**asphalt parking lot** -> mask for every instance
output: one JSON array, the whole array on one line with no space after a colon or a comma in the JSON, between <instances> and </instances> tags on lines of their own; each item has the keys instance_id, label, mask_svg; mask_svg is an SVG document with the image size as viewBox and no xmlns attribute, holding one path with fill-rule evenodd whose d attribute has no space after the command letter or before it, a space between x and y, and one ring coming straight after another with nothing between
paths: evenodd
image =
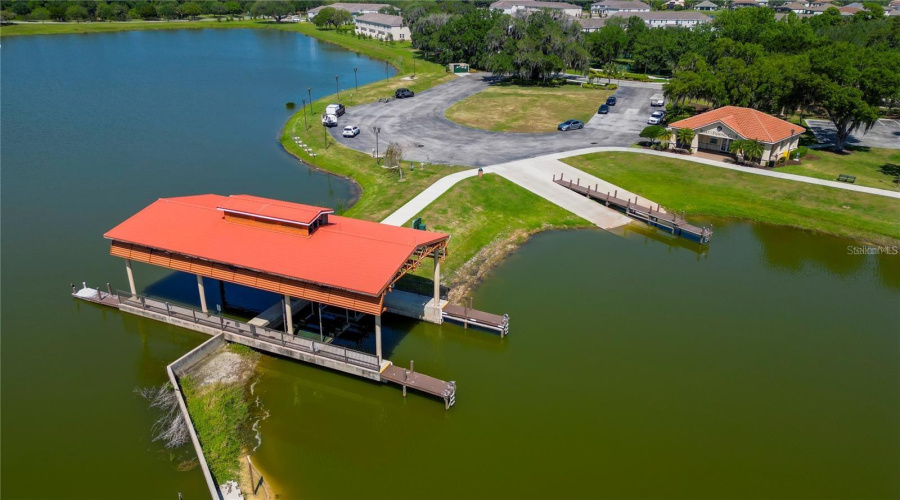
<instances>
[{"instance_id":1,"label":"asphalt parking lot","mask_svg":"<svg viewBox=\"0 0 900 500\"><path fill-rule=\"evenodd\" d=\"M882 119L875 124L871 130L865 133L861 129L848 138L847 144L881 148L900 149L900 120ZM831 121L807 119L807 124L820 143L834 143L836 134L836 130Z\"/></svg>"},{"instance_id":2,"label":"asphalt parking lot","mask_svg":"<svg viewBox=\"0 0 900 500\"><path fill-rule=\"evenodd\" d=\"M404 159L419 162L480 166L503 163L535 156L594 146L629 146L639 140L638 134L645 127L650 111L649 96L662 91L660 85L623 83L615 93L618 102L607 115L595 115L582 130L536 134L492 132L456 124L445 117L445 110L455 103L488 87L493 79L471 74L430 89L408 99L397 99L386 103L378 102L347 108L346 114L340 117L338 126L328 130L334 139L351 148L370 154L377 148L373 127L380 127L381 131L378 137L379 153L391 142L397 142L404 147ZM342 138L342 127L356 124L362 131L356 138Z\"/></svg>"}]
</instances>

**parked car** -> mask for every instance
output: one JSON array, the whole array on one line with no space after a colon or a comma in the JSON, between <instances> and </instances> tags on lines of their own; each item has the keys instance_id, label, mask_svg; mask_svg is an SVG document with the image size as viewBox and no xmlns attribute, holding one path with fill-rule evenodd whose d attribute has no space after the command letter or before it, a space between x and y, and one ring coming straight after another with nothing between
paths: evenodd
<instances>
[{"instance_id":1,"label":"parked car","mask_svg":"<svg viewBox=\"0 0 900 500\"><path fill-rule=\"evenodd\" d=\"M617 100L615 96L610 96L606 101L606 105L611 106L617 105L616 104Z\"/></svg>"},{"instance_id":2,"label":"parked car","mask_svg":"<svg viewBox=\"0 0 900 500\"><path fill-rule=\"evenodd\" d=\"M663 94L655 94L651 96L650 101L651 106L657 107L666 105L665 104L665 99Z\"/></svg>"},{"instance_id":3,"label":"parked car","mask_svg":"<svg viewBox=\"0 0 900 500\"><path fill-rule=\"evenodd\" d=\"M401 99L404 98L409 98L414 97L414 92L406 88L401 88L396 90L395 94L395 98Z\"/></svg>"},{"instance_id":4,"label":"parked car","mask_svg":"<svg viewBox=\"0 0 900 500\"><path fill-rule=\"evenodd\" d=\"M565 131L581 129L584 127L584 123L579 120L572 119L564 122L558 125L558 130Z\"/></svg>"},{"instance_id":5,"label":"parked car","mask_svg":"<svg viewBox=\"0 0 900 500\"><path fill-rule=\"evenodd\" d=\"M359 127L355 126L345 126L342 132L343 137L354 137L360 134L360 130Z\"/></svg>"},{"instance_id":6,"label":"parked car","mask_svg":"<svg viewBox=\"0 0 900 500\"><path fill-rule=\"evenodd\" d=\"M326 107L326 112L325 110L326 115L329 114L334 115L339 117L345 113L345 106L342 104L331 104Z\"/></svg>"},{"instance_id":7,"label":"parked car","mask_svg":"<svg viewBox=\"0 0 900 500\"><path fill-rule=\"evenodd\" d=\"M654 124L654 125L663 123L665 119L665 112L658 110L653 112L648 120L647 124Z\"/></svg>"},{"instance_id":8,"label":"parked car","mask_svg":"<svg viewBox=\"0 0 900 500\"><path fill-rule=\"evenodd\" d=\"M603 104L599 106L597 113L600 114L607 114L609 111L609 105L605 104Z\"/></svg>"},{"instance_id":9,"label":"parked car","mask_svg":"<svg viewBox=\"0 0 900 500\"><path fill-rule=\"evenodd\" d=\"M329 127L333 127L338 125L338 117L334 114L326 114L322 116L322 122L324 126Z\"/></svg>"}]
</instances>

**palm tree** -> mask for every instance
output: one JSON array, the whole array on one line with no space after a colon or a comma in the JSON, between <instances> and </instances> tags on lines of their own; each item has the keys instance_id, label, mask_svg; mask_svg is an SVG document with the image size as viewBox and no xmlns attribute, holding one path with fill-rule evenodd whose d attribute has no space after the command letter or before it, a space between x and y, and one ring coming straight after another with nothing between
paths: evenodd
<instances>
[{"instance_id":1,"label":"palm tree","mask_svg":"<svg viewBox=\"0 0 900 500\"><path fill-rule=\"evenodd\" d=\"M755 140L744 140L743 152L744 156L750 160L750 161L759 162L764 152L764 146L759 142Z\"/></svg>"},{"instance_id":2,"label":"palm tree","mask_svg":"<svg viewBox=\"0 0 900 500\"><path fill-rule=\"evenodd\" d=\"M729 148L729 152L738 156L743 160L744 154L744 146L745 140L735 140L731 142Z\"/></svg>"},{"instance_id":3,"label":"palm tree","mask_svg":"<svg viewBox=\"0 0 900 500\"><path fill-rule=\"evenodd\" d=\"M693 129L687 128L679 128L676 133L676 138L677 142L681 144L685 149L689 149L696 134Z\"/></svg>"},{"instance_id":4,"label":"palm tree","mask_svg":"<svg viewBox=\"0 0 900 500\"><path fill-rule=\"evenodd\" d=\"M729 147L729 152L740 155L744 160L751 161L758 161L761 157L764 151L764 146L759 142L755 140L734 140Z\"/></svg>"},{"instance_id":5,"label":"palm tree","mask_svg":"<svg viewBox=\"0 0 900 500\"><path fill-rule=\"evenodd\" d=\"M671 131L667 128L661 125L661 129L656 138L660 141L662 149L666 149L667 147L666 143L671 139Z\"/></svg>"}]
</instances>

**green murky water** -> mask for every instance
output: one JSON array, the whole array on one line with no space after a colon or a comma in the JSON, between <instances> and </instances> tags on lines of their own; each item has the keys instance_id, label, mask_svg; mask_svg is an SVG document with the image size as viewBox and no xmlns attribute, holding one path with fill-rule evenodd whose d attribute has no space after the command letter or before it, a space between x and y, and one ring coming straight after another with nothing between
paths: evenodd
<instances>
[{"instance_id":1,"label":"green murky water","mask_svg":"<svg viewBox=\"0 0 900 500\"><path fill-rule=\"evenodd\" d=\"M271 416L261 423L263 442L253 458L285 498L898 498L900 490L900 330L900 256L850 255L847 241L761 225L719 222L709 253L654 233L556 232L539 235L492 273L474 297L477 308L511 314L512 334L507 338L450 325L425 325L397 318L386 318L385 355L402 366L414 358L418 370L459 383L458 404L447 413L438 401L386 386L279 359L263 358L263 378L254 389ZM2 83L2 498L178 498L206 498L200 471L179 472L169 454L149 439L154 416L131 389L165 381L164 366L205 339L203 335L71 300L68 282L126 284L121 260L110 257L101 233L158 197L204 192L247 193L319 204L337 204L353 195L348 185L303 167L282 153L274 139L287 116L282 102L297 99L308 84L327 92L335 68L361 67L360 78L378 78L381 65L365 73L366 59L287 33L237 32L144 33L4 39ZM148 266L136 265L138 287L191 301L191 281ZM209 102L210 88L222 94L221 106Z\"/></svg>"}]
</instances>

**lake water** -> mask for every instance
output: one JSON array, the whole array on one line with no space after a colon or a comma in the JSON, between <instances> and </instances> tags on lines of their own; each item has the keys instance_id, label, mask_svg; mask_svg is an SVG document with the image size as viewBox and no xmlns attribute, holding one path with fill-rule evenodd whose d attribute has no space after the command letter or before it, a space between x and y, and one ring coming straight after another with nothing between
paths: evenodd
<instances>
[{"instance_id":1,"label":"lake water","mask_svg":"<svg viewBox=\"0 0 900 500\"><path fill-rule=\"evenodd\" d=\"M403 366L412 358L419 371L458 382L457 405L445 413L440 402L414 395L403 398L397 388L366 383L307 366L265 359L263 377L256 389L272 416L262 423L263 441L255 459L279 485L287 497L328 498L611 498L748 499L897 498L900 493L900 333L896 324L900 299L900 257L847 256L848 241L771 226L715 221L716 233L707 254L698 254L695 244L630 230L624 237L600 231L555 232L538 235L492 273L474 296L476 307L511 314L511 331L507 338L445 324L440 326L389 320L386 357Z\"/></svg>"},{"instance_id":2,"label":"lake water","mask_svg":"<svg viewBox=\"0 0 900 500\"><path fill-rule=\"evenodd\" d=\"M149 440L153 416L131 389L165 382L164 366L203 340L204 336L77 303L68 296L70 282L111 283L118 288L127 288L122 261L109 256L103 232L158 198L201 193L244 193L329 206L345 205L355 194L351 183L310 169L284 152L279 145L281 127L289 116L285 102L301 102L310 86L314 98L334 92L337 73L345 90L351 87L356 66L361 85L384 77L384 64L295 33L249 30L176 31L4 38L0 49L2 101L2 364L2 498L165 498L204 498L204 485L199 471L178 472L166 453ZM142 265L135 276L143 289L165 274Z\"/></svg>"},{"instance_id":3,"label":"lake water","mask_svg":"<svg viewBox=\"0 0 900 500\"><path fill-rule=\"evenodd\" d=\"M284 498L898 498L900 489L900 334L896 320L900 297L900 256L850 255L848 241L770 226L715 220L716 233L707 253L686 242L642 230L549 232L536 237L494 271L475 294L475 307L511 314L511 335L505 338L452 325L429 325L392 317L385 319L385 355L401 366L414 359L418 370L459 383L457 405L447 413L437 400L298 363L264 356L257 391L270 417L261 423L263 441L253 458ZM87 279L125 288L122 260L110 257L101 233L158 197L202 192L243 193L331 205L353 196L347 184L307 169L280 150L275 137L288 114L282 105L310 85L326 94L336 68L358 66L369 80L378 78L382 65L294 34L243 31L45 37L2 41L2 254L3 498L46 497L119 498L205 498L200 471L181 472L149 434L154 416L131 389L165 382L164 366L205 339L203 335L71 300L68 283ZM139 289L170 289L181 277L144 265L135 266Z\"/></svg>"}]
</instances>

